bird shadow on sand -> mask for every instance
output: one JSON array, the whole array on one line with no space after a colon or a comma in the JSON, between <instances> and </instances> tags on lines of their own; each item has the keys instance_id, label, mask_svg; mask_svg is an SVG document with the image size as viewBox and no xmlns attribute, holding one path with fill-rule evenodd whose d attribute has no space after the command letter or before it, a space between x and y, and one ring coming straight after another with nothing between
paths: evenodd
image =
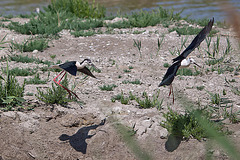
<instances>
[{"instance_id":1,"label":"bird shadow on sand","mask_svg":"<svg viewBox=\"0 0 240 160\"><path fill-rule=\"evenodd\" d=\"M76 133L71 136L64 134L63 134L58 138L62 141L66 141L68 140L70 144L76 151L81 152L84 154L86 154L87 145L89 145L86 143L86 139L89 139L95 135L96 133L92 135L89 135L89 131L95 129L96 129L100 126L104 125L106 120L105 118L104 120L102 120L100 124L96 125L93 125L85 127L80 128L77 132L78 133Z\"/></svg>"},{"instance_id":2,"label":"bird shadow on sand","mask_svg":"<svg viewBox=\"0 0 240 160\"><path fill-rule=\"evenodd\" d=\"M165 144L165 148L168 152L172 152L178 148L181 142L182 138L183 137L178 137L171 134L171 136L170 134Z\"/></svg>"}]
</instances>

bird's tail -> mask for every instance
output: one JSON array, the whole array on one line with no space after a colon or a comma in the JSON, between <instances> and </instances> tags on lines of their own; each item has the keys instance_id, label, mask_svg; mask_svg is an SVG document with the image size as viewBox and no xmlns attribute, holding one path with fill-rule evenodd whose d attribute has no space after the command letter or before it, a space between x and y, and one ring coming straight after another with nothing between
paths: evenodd
<instances>
[{"instance_id":1,"label":"bird's tail","mask_svg":"<svg viewBox=\"0 0 240 160\"><path fill-rule=\"evenodd\" d=\"M160 87L166 85L164 80L157 86Z\"/></svg>"},{"instance_id":2,"label":"bird's tail","mask_svg":"<svg viewBox=\"0 0 240 160\"><path fill-rule=\"evenodd\" d=\"M47 69L62 69L58 66L60 65L52 65Z\"/></svg>"}]
</instances>

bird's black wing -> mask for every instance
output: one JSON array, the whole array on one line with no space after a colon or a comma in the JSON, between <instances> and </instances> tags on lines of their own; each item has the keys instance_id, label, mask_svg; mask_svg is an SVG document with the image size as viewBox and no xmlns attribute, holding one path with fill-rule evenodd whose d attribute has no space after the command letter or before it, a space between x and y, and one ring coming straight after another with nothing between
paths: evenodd
<instances>
[{"instance_id":1,"label":"bird's black wing","mask_svg":"<svg viewBox=\"0 0 240 160\"><path fill-rule=\"evenodd\" d=\"M166 73L163 78L162 82L160 83L158 87L166 85L170 85L174 79L174 77L175 77L178 70L181 64L181 60L174 63L174 64L169 67Z\"/></svg>"},{"instance_id":2,"label":"bird's black wing","mask_svg":"<svg viewBox=\"0 0 240 160\"><path fill-rule=\"evenodd\" d=\"M182 52L182 54L177 57L173 59L173 62L177 62L176 61L185 59L195 48L199 46L202 41L204 40L211 30L214 22L214 17L213 19L209 21L208 25L203 28L199 33L193 40L189 46Z\"/></svg>"},{"instance_id":3,"label":"bird's black wing","mask_svg":"<svg viewBox=\"0 0 240 160\"><path fill-rule=\"evenodd\" d=\"M87 67L83 67L85 68L78 69L78 71L83 73L94 78L96 78Z\"/></svg>"},{"instance_id":4,"label":"bird's black wing","mask_svg":"<svg viewBox=\"0 0 240 160\"><path fill-rule=\"evenodd\" d=\"M59 65L59 67L68 72L72 75L76 76L77 70L76 61L69 61L71 62L67 62Z\"/></svg>"}]
</instances>

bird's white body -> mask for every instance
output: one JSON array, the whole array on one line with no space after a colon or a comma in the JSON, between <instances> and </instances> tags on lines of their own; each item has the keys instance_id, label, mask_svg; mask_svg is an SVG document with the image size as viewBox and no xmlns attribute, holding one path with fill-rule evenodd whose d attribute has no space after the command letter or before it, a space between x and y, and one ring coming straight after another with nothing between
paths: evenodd
<instances>
[{"instance_id":1,"label":"bird's white body","mask_svg":"<svg viewBox=\"0 0 240 160\"><path fill-rule=\"evenodd\" d=\"M76 62L75 65L77 68L78 69L82 69L87 66L92 65L92 62L88 60L85 60L81 62L81 63L77 61L74 62ZM65 63L63 63L61 64L56 65L52 65L48 68L51 69L63 69L59 66L63 64Z\"/></svg>"},{"instance_id":2,"label":"bird's white body","mask_svg":"<svg viewBox=\"0 0 240 160\"><path fill-rule=\"evenodd\" d=\"M181 65L180 68L184 68L189 67L191 63L190 62L189 58L187 58L181 61Z\"/></svg>"},{"instance_id":3,"label":"bird's white body","mask_svg":"<svg viewBox=\"0 0 240 160\"><path fill-rule=\"evenodd\" d=\"M181 65L180 68L186 68L190 66L190 64L196 64L198 66L193 58L187 58L181 61ZM200 66L199 65L199 67L200 67Z\"/></svg>"},{"instance_id":4,"label":"bird's white body","mask_svg":"<svg viewBox=\"0 0 240 160\"><path fill-rule=\"evenodd\" d=\"M81 66L80 62L77 61L76 64L75 64L78 69L82 69L83 68L88 65L85 63L84 62ZM86 64L86 65L85 66L85 64Z\"/></svg>"}]
</instances>

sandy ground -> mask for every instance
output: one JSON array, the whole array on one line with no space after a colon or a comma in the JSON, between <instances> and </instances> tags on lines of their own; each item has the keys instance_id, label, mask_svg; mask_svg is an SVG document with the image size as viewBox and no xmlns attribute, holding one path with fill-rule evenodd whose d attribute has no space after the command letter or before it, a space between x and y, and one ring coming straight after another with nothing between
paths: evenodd
<instances>
[{"instance_id":1,"label":"sandy ground","mask_svg":"<svg viewBox=\"0 0 240 160\"><path fill-rule=\"evenodd\" d=\"M206 47L206 41L190 55L200 65L202 74L195 76L177 76L173 83L176 103L172 104L172 97L168 97L169 87L157 87L167 69L162 64L167 63L171 64L171 59L177 56L168 52L181 47L181 40L187 36L180 36L175 32L169 33L167 28L160 26L142 28L122 29L123 34L104 34L87 37L75 37L65 30L60 33L61 37L49 43L49 48L42 52L34 53L20 53L14 50L14 54L21 54L36 57L40 59L54 61L61 60L62 62L74 60L80 61L89 57L97 67L101 69L101 73L94 73L98 80L90 78L74 90L84 103L83 108L74 102L69 103L67 107L56 105L47 105L40 101L34 96L24 96L25 99L36 106L33 111L16 111L0 112L0 159L6 160L19 159L62 159L66 160L79 159L93 160L124 159L138 159L123 141L122 137L113 126L117 123L112 118L136 131L135 137L142 149L150 155L152 159L206 159L206 152L211 152L214 159L230 159L221 148L215 147L209 151L207 148L209 140L199 142L193 139L186 141L179 141L175 148L168 147L170 139L167 130L160 126L160 122L164 120L162 113L168 111L168 107L180 112L184 112L184 98L204 106L211 103L210 97L206 90L213 93L219 93L221 97L226 98L232 101L234 111L238 111L240 106L239 96L233 93L231 87L225 82L225 78L236 81L231 85L239 87L240 79L231 72L226 72L219 74L215 71L206 73L206 68L211 68L204 63L208 58L205 51ZM129 105L124 105L117 101L115 103L111 102L111 97L122 92L127 96L130 91L139 97L145 90L150 96L156 94L160 90L159 100L163 99L162 110L157 110L156 108L142 109L133 101ZM225 59L226 63L221 64L235 68L239 65L239 47L234 35L229 29L222 29L214 27L219 30L220 42L220 55L227 45L225 36L229 35L233 50ZM7 34L6 40L15 40L20 43L30 36L17 34L5 28L0 28L0 37ZM240 138L240 124L230 124L227 120L226 125L233 133L230 137L239 150ZM26 85L25 93L37 93L36 87L46 87L50 86L54 77L58 74L51 71L49 80L46 85ZM32 63L18 63L11 61L9 67L35 68L45 66ZM112 91L103 91L98 88L105 84L114 84L118 86ZM157 40L162 34L166 34L163 45L157 54ZM142 57L141 59L137 48L133 46L133 40L141 40L142 46L141 51ZM133 81L138 78L142 85L128 84L123 84L122 81L127 80ZM0 51L0 56L10 54L7 48ZM46 78L48 73L39 71L41 78ZM134 30L145 31L140 34L130 34ZM79 77L72 77L70 82L80 81ZM195 36L188 36L187 46ZM27 77L17 77L20 83ZM197 86L205 86L204 90L197 90ZM124 72L130 66L134 68L129 72ZM1 67L6 67L6 62L1 62ZM212 38L211 48L217 37ZM56 55L54 59L49 56ZM189 66L193 71L195 67ZM224 89L227 95L223 95ZM116 32L121 31L116 28Z\"/></svg>"}]
</instances>

